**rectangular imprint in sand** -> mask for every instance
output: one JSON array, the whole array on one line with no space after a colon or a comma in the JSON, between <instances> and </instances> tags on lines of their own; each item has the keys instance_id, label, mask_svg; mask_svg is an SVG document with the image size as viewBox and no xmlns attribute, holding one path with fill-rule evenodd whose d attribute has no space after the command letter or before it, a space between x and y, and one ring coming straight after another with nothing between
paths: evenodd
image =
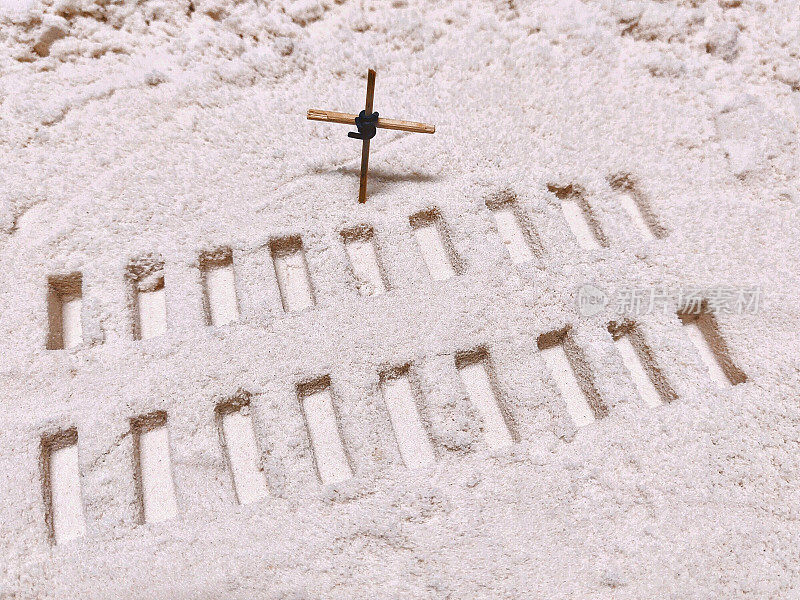
<instances>
[{"instance_id":1,"label":"rectangular imprint in sand","mask_svg":"<svg viewBox=\"0 0 800 600\"><path fill-rule=\"evenodd\" d=\"M623 208L629 216L631 221L645 239L651 240L665 237L668 233L656 217L651 204L635 183L633 178L626 174L618 174L609 178L609 185L614 189Z\"/></svg>"},{"instance_id":2,"label":"rectangular imprint in sand","mask_svg":"<svg viewBox=\"0 0 800 600\"><path fill-rule=\"evenodd\" d=\"M570 185L563 187L549 185L547 189L561 201L561 208L565 218L572 232L582 249L591 250L609 246L607 240L587 200L585 191L579 186Z\"/></svg>"},{"instance_id":3,"label":"rectangular imprint in sand","mask_svg":"<svg viewBox=\"0 0 800 600\"><path fill-rule=\"evenodd\" d=\"M629 192L623 190L618 192L618 198L620 203L634 225L639 231L645 239L651 240L655 239L655 235L646 221L636 200Z\"/></svg>"},{"instance_id":4,"label":"rectangular imprint in sand","mask_svg":"<svg viewBox=\"0 0 800 600\"><path fill-rule=\"evenodd\" d=\"M140 331L140 339L144 340L159 336L164 334L166 330L166 308L163 278L156 288L148 291L139 292L138 302Z\"/></svg>"},{"instance_id":5,"label":"rectangular imprint in sand","mask_svg":"<svg viewBox=\"0 0 800 600\"><path fill-rule=\"evenodd\" d=\"M388 288L385 276L380 266L372 228L368 226L360 226L341 233L356 282L356 286L360 295L365 296L372 296L384 293Z\"/></svg>"},{"instance_id":6,"label":"rectangular imprint in sand","mask_svg":"<svg viewBox=\"0 0 800 600\"><path fill-rule=\"evenodd\" d=\"M714 315L708 311L704 302L701 310L697 312L679 311L678 315L683 324L687 335L698 352L712 379L718 386L725 387L745 382L747 378L744 372L735 365L730 354L727 344L721 334Z\"/></svg>"},{"instance_id":7,"label":"rectangular imprint in sand","mask_svg":"<svg viewBox=\"0 0 800 600\"><path fill-rule=\"evenodd\" d=\"M537 256L541 256L542 252L541 245L535 232L526 220L516 201L514 194L507 190L505 190L487 199L485 203L493 215L501 239L508 252L511 259L515 264L523 264L532 260Z\"/></svg>"},{"instance_id":8,"label":"rectangular imprint in sand","mask_svg":"<svg viewBox=\"0 0 800 600\"><path fill-rule=\"evenodd\" d=\"M493 375L486 352L482 350L477 350L456 355L456 367L471 404L483 419L484 438L489 448L500 448L510 445L515 441L515 437L510 426L511 421L510 416L500 398L493 380Z\"/></svg>"},{"instance_id":9,"label":"rectangular imprint in sand","mask_svg":"<svg viewBox=\"0 0 800 600\"><path fill-rule=\"evenodd\" d=\"M46 517L50 538L57 545L85 535L86 527L82 500L77 435L77 430L73 428L44 439L42 445L42 456Z\"/></svg>"},{"instance_id":10,"label":"rectangular imprint in sand","mask_svg":"<svg viewBox=\"0 0 800 600\"><path fill-rule=\"evenodd\" d=\"M409 221L424 261L432 279L437 280L447 280L460 272L459 261L441 216L437 209L430 209L410 216Z\"/></svg>"},{"instance_id":11,"label":"rectangular imprint in sand","mask_svg":"<svg viewBox=\"0 0 800 600\"><path fill-rule=\"evenodd\" d=\"M578 428L593 422L595 418L587 399L580 387L571 364L562 345L559 344L541 351L544 360L555 382L571 416Z\"/></svg>"},{"instance_id":12,"label":"rectangular imprint in sand","mask_svg":"<svg viewBox=\"0 0 800 600\"><path fill-rule=\"evenodd\" d=\"M650 407L654 407L677 398L677 395L656 363L654 355L651 349L646 343L643 335L638 326L631 320L621 322L609 322L608 330L612 337L625 366L628 371L641 399Z\"/></svg>"},{"instance_id":13,"label":"rectangular imprint in sand","mask_svg":"<svg viewBox=\"0 0 800 600\"><path fill-rule=\"evenodd\" d=\"M231 472L237 499L240 504L246 504L257 501L265 497L268 491L264 474L260 467L258 444L256 440L253 420L249 403L231 403L219 405L218 411L221 439L226 458Z\"/></svg>"},{"instance_id":14,"label":"rectangular imprint in sand","mask_svg":"<svg viewBox=\"0 0 800 600\"><path fill-rule=\"evenodd\" d=\"M393 369L382 374L380 380L382 394L387 408L403 462L408 468L419 468L433 463L435 459L434 449L422 420L409 377L409 367L398 369Z\"/></svg>"},{"instance_id":15,"label":"rectangular imprint in sand","mask_svg":"<svg viewBox=\"0 0 800 600\"><path fill-rule=\"evenodd\" d=\"M712 380L719 385L725 387L730 385L730 381L725 374L707 340L695 321L684 325L684 329L688 337L698 352L703 363L708 370Z\"/></svg>"},{"instance_id":16,"label":"rectangular imprint in sand","mask_svg":"<svg viewBox=\"0 0 800 600\"><path fill-rule=\"evenodd\" d=\"M270 244L274 267L283 306L285 312L297 312L314 305L314 297L304 249L300 236L292 236L273 240Z\"/></svg>"},{"instance_id":17,"label":"rectangular imprint in sand","mask_svg":"<svg viewBox=\"0 0 800 600\"><path fill-rule=\"evenodd\" d=\"M662 403L661 398L653 383L648 376L642 363L631 341L627 335L625 335L615 340L615 344L624 364L628 371L634 383L641 398L648 406L655 407Z\"/></svg>"},{"instance_id":18,"label":"rectangular imprint in sand","mask_svg":"<svg viewBox=\"0 0 800 600\"><path fill-rule=\"evenodd\" d=\"M134 311L134 338L138 340L144 340L163 335L166 331L167 324L164 270L164 263L158 257L146 256L135 260L130 263L127 270L127 276L130 286Z\"/></svg>"},{"instance_id":19,"label":"rectangular imprint in sand","mask_svg":"<svg viewBox=\"0 0 800 600\"><path fill-rule=\"evenodd\" d=\"M540 335L537 341L538 347L572 419L577 427L582 427L607 414L608 410L598 393L592 376L581 351L574 343L569 334L569 327L563 328Z\"/></svg>"},{"instance_id":20,"label":"rectangular imprint in sand","mask_svg":"<svg viewBox=\"0 0 800 600\"><path fill-rule=\"evenodd\" d=\"M298 394L312 449L315 465L319 479L324 485L348 479L353 475L342 438L329 377L298 385Z\"/></svg>"},{"instance_id":21,"label":"rectangular imprint in sand","mask_svg":"<svg viewBox=\"0 0 800 600\"><path fill-rule=\"evenodd\" d=\"M134 447L135 477L141 512L140 521L147 523L152 523L171 519L177 515L177 503L172 472L167 424L167 416L165 412L158 412L135 419L132 424L132 428Z\"/></svg>"},{"instance_id":22,"label":"rectangular imprint in sand","mask_svg":"<svg viewBox=\"0 0 800 600\"><path fill-rule=\"evenodd\" d=\"M68 349L76 346L82 342L82 321L81 317L82 305L82 273L74 273L69 275L58 277L51 277L48 282L48 319L49 327L47 349Z\"/></svg>"},{"instance_id":23,"label":"rectangular imprint in sand","mask_svg":"<svg viewBox=\"0 0 800 600\"><path fill-rule=\"evenodd\" d=\"M206 320L208 325L219 326L238 321L239 313L235 283L235 278L231 248L223 248L203 255L200 259L200 265L205 295Z\"/></svg>"}]
</instances>

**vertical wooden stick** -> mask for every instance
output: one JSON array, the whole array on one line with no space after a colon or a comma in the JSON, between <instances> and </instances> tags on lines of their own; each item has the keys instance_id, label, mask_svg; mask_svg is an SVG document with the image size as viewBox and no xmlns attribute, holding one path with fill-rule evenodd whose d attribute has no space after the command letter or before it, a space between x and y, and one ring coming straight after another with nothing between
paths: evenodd
<instances>
[{"instance_id":1,"label":"vertical wooden stick","mask_svg":"<svg viewBox=\"0 0 800 600\"><path fill-rule=\"evenodd\" d=\"M370 140L364 138L362 146L361 168L360 172L359 203L364 203L366 199L367 178L369 155ZM368 74L366 99L365 110L365 115L370 115L373 111L373 105L375 78L376 73L374 69L369 69Z\"/></svg>"}]
</instances>

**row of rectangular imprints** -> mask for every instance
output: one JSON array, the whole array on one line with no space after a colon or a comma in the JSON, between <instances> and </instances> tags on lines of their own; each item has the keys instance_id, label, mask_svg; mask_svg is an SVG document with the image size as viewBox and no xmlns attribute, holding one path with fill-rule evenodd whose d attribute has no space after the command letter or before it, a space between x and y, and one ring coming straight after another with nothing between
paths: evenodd
<instances>
[{"instance_id":1,"label":"row of rectangular imprints","mask_svg":"<svg viewBox=\"0 0 800 600\"><path fill-rule=\"evenodd\" d=\"M176 517L179 511L173 475L167 411L157 411L130 419L130 435L133 445L133 477L140 523L151 523ZM73 427L42 437L41 458L45 515L48 534L53 543L62 543L83 536L86 531L81 485L77 427ZM425 398L411 365L405 365L380 372L380 389L400 456L407 468L421 469L437 461L441 445L435 442ZM320 483L329 484L349 479L354 474L353 462L343 437L335 393L329 375L297 384L296 391L313 466ZM251 411L250 394L243 392L216 405L215 417L220 443L237 501L246 505L268 495L259 430ZM540 335L536 343L566 411L578 428L606 416L609 410L595 384L591 368L567 327ZM519 442L519 434L487 349L482 348L455 354L454 361L466 399L476 415L482 439L489 448L498 449ZM636 322L609 322L608 330L642 402L653 407L677 399L677 394L657 364L653 353ZM710 375L720 387L746 382L746 375L734 365L711 312L679 316Z\"/></svg>"}]
</instances>

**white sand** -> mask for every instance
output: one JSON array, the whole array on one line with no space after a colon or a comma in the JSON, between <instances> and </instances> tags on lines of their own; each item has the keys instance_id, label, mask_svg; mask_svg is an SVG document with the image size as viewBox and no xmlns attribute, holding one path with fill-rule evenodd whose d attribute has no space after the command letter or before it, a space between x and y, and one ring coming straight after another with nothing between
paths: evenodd
<instances>
[{"instance_id":1,"label":"white sand","mask_svg":"<svg viewBox=\"0 0 800 600\"><path fill-rule=\"evenodd\" d=\"M254 0L0 0L0 539L0 598L616 598L792 598L800 594L800 309L799 227L800 8L795 0L565 0L473 2ZM672 304L636 319L646 350L631 344L663 401L654 407L606 328L614 309L580 314L576 296L584 284L611 298L622 288L763 287L757 314L719 314L715 326L730 355L718 386ZM346 138L347 126L305 121L306 108L360 111L369 66L378 69L375 106L382 116L435 123L435 135L380 131L372 143L369 201L356 205L360 142ZM565 325L564 356L595 418L578 428L539 348ZM370 231L375 257L353 265L342 231ZM165 429L131 436L132 419L160 414L166 412ZM248 405L251 421L224 424L218 404ZM408 376L408 390L382 391L381 374L393 369ZM478 382L458 376L473 356L489 357ZM424 432L431 440L414 454L397 446ZM232 255L232 273L203 276L207 264L222 265ZM585 225L576 240L562 203ZM398 418L414 429L396 433ZM395 394L403 408L386 410Z\"/></svg>"}]
</instances>

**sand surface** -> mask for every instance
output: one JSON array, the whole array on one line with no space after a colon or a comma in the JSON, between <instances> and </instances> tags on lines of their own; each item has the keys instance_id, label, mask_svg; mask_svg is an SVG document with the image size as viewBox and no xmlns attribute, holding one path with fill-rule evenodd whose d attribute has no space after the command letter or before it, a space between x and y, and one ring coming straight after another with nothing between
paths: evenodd
<instances>
[{"instance_id":1,"label":"sand surface","mask_svg":"<svg viewBox=\"0 0 800 600\"><path fill-rule=\"evenodd\" d=\"M800 596L800 219L800 8L795 0L566 0L471 2L284 0L0 0L0 598L432 598L790 598ZM360 142L346 138L347 126L306 121L307 108L360 111L368 66L378 70L374 107L384 116L436 124L435 135L380 131L372 143L369 201L356 204ZM679 292L693 289L708 302L758 289L760 303L699 318L677 316ZM631 317L615 301L631 289L662 302Z\"/></svg>"}]
</instances>

